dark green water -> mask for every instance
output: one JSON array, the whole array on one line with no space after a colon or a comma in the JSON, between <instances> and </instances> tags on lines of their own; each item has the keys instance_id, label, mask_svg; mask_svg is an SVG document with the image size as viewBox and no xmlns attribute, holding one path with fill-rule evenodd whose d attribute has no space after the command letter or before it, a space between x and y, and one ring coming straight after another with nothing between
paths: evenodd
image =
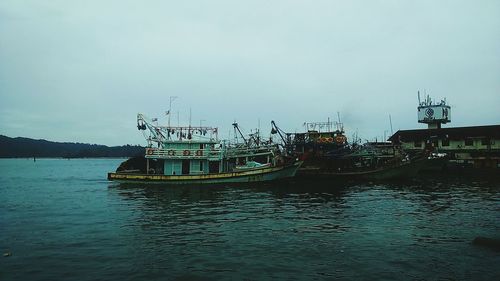
<instances>
[{"instance_id":1,"label":"dark green water","mask_svg":"<svg viewBox=\"0 0 500 281\"><path fill-rule=\"evenodd\" d=\"M106 172L113 170L122 160L68 160L40 159L35 162L23 159L9 160L0 160L0 251L13 253L8 257L0 257L0 280L306 280L500 280L500 253L491 249L472 245L475 236L500 237L500 183L495 180L473 179L450 174L446 178L393 183L343 184L299 182L246 186L206 187L179 187L169 188L119 185L105 181Z\"/></svg>"}]
</instances>

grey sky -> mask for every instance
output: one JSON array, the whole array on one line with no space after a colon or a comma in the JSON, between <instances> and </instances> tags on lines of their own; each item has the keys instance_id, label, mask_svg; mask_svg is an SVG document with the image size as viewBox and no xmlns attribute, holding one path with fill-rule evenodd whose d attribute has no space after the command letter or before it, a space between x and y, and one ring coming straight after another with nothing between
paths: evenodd
<instances>
[{"instance_id":1,"label":"grey sky","mask_svg":"<svg viewBox=\"0 0 500 281\"><path fill-rule=\"evenodd\" d=\"M426 127L416 121L417 90L424 91L437 99L446 97L452 108L452 126L500 124L500 1L213 1L36 1L2 0L0 7L0 134L64 141L76 141L115 145L128 143L144 144L142 136L135 128L136 113L140 112L152 117L164 117L170 95L180 96L174 101L173 112L180 111L181 122L186 124L191 107L192 123L219 126L226 137L231 124L235 119L246 129L256 128L260 118L262 129L267 135L271 119L287 131L302 131L304 121L324 121L340 112L349 137L357 130L364 139L380 138L389 127L388 114L392 115L394 130ZM176 124L178 119L174 113L172 120Z\"/></svg>"}]
</instances>

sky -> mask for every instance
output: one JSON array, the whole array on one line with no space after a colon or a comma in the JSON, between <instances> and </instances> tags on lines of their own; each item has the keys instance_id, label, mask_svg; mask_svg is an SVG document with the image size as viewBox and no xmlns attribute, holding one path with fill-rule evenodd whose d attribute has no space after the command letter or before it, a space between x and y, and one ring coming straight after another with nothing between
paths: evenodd
<instances>
[{"instance_id":1,"label":"sky","mask_svg":"<svg viewBox=\"0 0 500 281\"><path fill-rule=\"evenodd\" d=\"M303 122L337 120L338 112L348 137L357 132L363 140L381 139L390 135L389 114L392 119L393 131L427 127L417 122L417 90L439 100L445 97L452 108L450 126L500 125L500 1L403 1L322 1L318 0L186 1L56 1L1 0L0 5L0 134L58 141L93 143L110 145L145 144L145 140L136 127L137 112L166 122L165 112L169 109L169 96L176 96L172 104L172 124L177 125L177 111L182 124L188 124L190 110L192 123L219 127L222 138L228 137L233 122L237 121L247 133L260 125L262 135L269 136L270 120L275 120L280 128L289 132L304 132Z\"/></svg>"}]
</instances>

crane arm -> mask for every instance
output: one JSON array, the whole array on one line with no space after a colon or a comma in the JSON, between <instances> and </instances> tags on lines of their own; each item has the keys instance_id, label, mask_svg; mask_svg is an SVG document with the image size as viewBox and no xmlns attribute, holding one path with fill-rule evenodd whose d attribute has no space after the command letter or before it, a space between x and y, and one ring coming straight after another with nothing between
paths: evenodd
<instances>
[{"instance_id":1,"label":"crane arm","mask_svg":"<svg viewBox=\"0 0 500 281\"><path fill-rule=\"evenodd\" d=\"M280 137L284 143L285 147L286 146L288 145L288 141L285 138L282 133L286 133L284 131L279 128L273 120L271 122L272 129L271 132L273 134L278 133Z\"/></svg>"},{"instance_id":2,"label":"crane arm","mask_svg":"<svg viewBox=\"0 0 500 281\"><path fill-rule=\"evenodd\" d=\"M152 136L151 141L156 141L154 142L161 143L165 138L165 137L162 132L162 129L157 126L153 125L151 120L150 120L142 114L140 112L137 116L137 121L138 125L137 126L139 130L144 130L148 129L150 131L151 135Z\"/></svg>"}]
</instances>

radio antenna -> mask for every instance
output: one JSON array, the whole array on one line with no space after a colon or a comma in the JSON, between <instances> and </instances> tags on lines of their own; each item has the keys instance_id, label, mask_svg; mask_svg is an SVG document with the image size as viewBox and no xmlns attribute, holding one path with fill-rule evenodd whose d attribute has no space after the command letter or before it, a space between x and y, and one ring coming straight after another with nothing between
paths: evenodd
<instances>
[{"instance_id":1,"label":"radio antenna","mask_svg":"<svg viewBox=\"0 0 500 281\"><path fill-rule=\"evenodd\" d=\"M389 115L390 127L391 131L391 135L393 135L393 131L392 120L390 113Z\"/></svg>"}]
</instances>

